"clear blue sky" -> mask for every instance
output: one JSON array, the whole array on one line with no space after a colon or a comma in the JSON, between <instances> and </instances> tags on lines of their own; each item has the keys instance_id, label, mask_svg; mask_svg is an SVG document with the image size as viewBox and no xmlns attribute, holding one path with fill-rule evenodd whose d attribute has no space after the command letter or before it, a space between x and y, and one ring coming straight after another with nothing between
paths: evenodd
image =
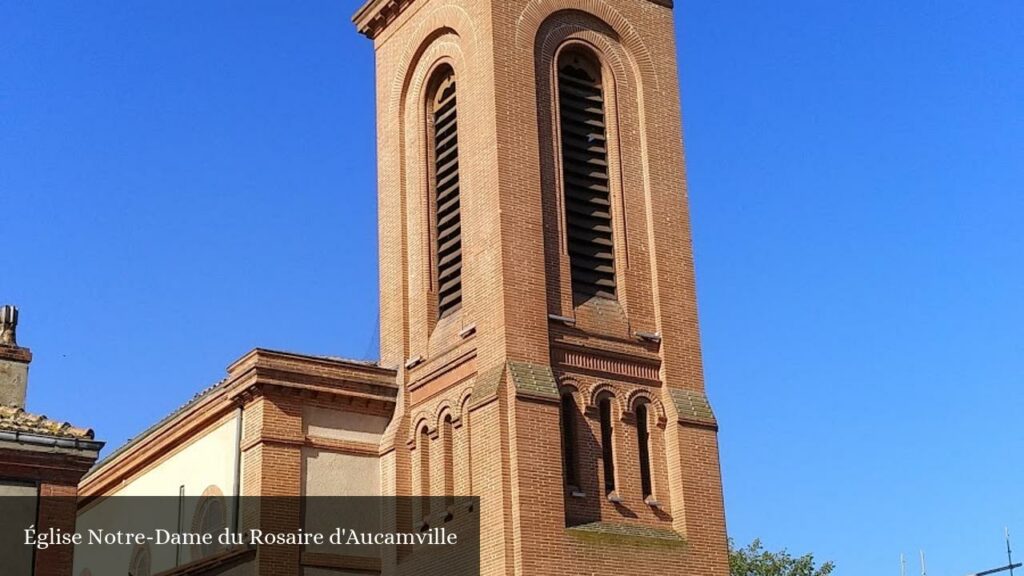
<instances>
[{"instance_id":1,"label":"clear blue sky","mask_svg":"<svg viewBox=\"0 0 1024 576\"><path fill-rule=\"evenodd\" d=\"M898 553L926 549L932 576L957 576L1000 563L1002 526L1015 530L1024 559L1022 426L1024 355L1024 4L1019 0L677 1L688 162L708 389L718 413L730 533L742 543L760 535L767 544L838 561L841 574L898 574ZM32 410L93 427L114 448L223 376L225 366L253 346L356 357L376 355L375 134L371 45L348 22L356 0L285 2L0 0L0 300L22 306L21 341L35 352L28 402Z\"/></svg>"}]
</instances>

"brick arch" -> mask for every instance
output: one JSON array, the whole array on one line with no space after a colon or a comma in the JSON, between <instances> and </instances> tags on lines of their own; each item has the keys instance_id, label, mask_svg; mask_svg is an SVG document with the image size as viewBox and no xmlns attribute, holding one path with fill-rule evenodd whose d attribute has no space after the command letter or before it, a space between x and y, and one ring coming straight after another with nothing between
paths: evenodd
<instances>
[{"instance_id":1,"label":"brick arch","mask_svg":"<svg viewBox=\"0 0 1024 576\"><path fill-rule=\"evenodd\" d=\"M600 382L592 387L589 392L589 397L587 407L595 409L598 407L598 402L601 396L606 394L610 396L612 403L620 417L626 414L628 405L623 402L622 396L615 388L612 384L605 382Z\"/></svg>"},{"instance_id":2,"label":"brick arch","mask_svg":"<svg viewBox=\"0 0 1024 576\"><path fill-rule=\"evenodd\" d=\"M576 24L555 24L542 31L543 37L539 42L537 47L541 68L546 70L551 68L562 47L569 42L582 43L588 46L602 62L611 69L616 91L621 92L628 86L627 82L631 79L637 80L637 93L641 91L642 82L627 64L628 58L617 43L604 32Z\"/></svg>"},{"instance_id":3,"label":"brick arch","mask_svg":"<svg viewBox=\"0 0 1024 576\"><path fill-rule=\"evenodd\" d=\"M424 53L438 37L449 34L475 45L478 35L475 23L468 13L460 6L451 3L438 6L429 13L410 35L412 39L400 60L401 67L397 72L391 86L389 101L389 114L393 116L397 112L396 107L401 106L404 110L404 97L407 93L411 78L410 71L416 68Z\"/></svg>"},{"instance_id":4,"label":"brick arch","mask_svg":"<svg viewBox=\"0 0 1024 576\"><path fill-rule=\"evenodd\" d=\"M581 410L585 408L585 402L580 402L580 400L586 401L587 396L584 392L586 387L573 377L564 375L556 378L557 389L560 396L567 393L572 394L577 401L577 405Z\"/></svg>"},{"instance_id":5,"label":"brick arch","mask_svg":"<svg viewBox=\"0 0 1024 576\"><path fill-rule=\"evenodd\" d=\"M633 391L627 396L626 403L629 412L634 413L639 402L647 402L658 419L659 425L667 420L667 415L663 404L660 399L643 389L638 389Z\"/></svg>"},{"instance_id":6,"label":"brick arch","mask_svg":"<svg viewBox=\"0 0 1024 576\"><path fill-rule=\"evenodd\" d=\"M469 409L471 405L473 392L473 387L469 387L462 391L459 397L458 403L459 417L460 421L468 422Z\"/></svg>"},{"instance_id":7,"label":"brick arch","mask_svg":"<svg viewBox=\"0 0 1024 576\"><path fill-rule=\"evenodd\" d=\"M457 421L459 416L455 409L452 402L446 399L439 404L435 410L435 415L434 420L436 429L440 429L442 427L445 416L451 417L453 424Z\"/></svg>"},{"instance_id":8,"label":"brick arch","mask_svg":"<svg viewBox=\"0 0 1024 576\"><path fill-rule=\"evenodd\" d=\"M604 0L576 0L575 5L570 10L549 0L533 0L521 11L516 28L516 45L521 48L528 42L534 42L543 25L558 18L563 14L570 15L573 11L582 12L600 21L616 32L617 38L636 67L642 80L651 84L656 90L659 86L659 79L650 53L642 39L628 19L612 7Z\"/></svg>"},{"instance_id":9,"label":"brick arch","mask_svg":"<svg viewBox=\"0 0 1024 576\"><path fill-rule=\"evenodd\" d=\"M392 100L392 107L396 101L400 105L399 112L403 118L408 113L411 102L420 102L425 92L427 80L442 63L446 63L452 67L458 76L466 66L464 55L459 36L450 29L440 29L438 34L432 35L419 54L413 66L404 70L400 87L401 93Z\"/></svg>"},{"instance_id":10,"label":"brick arch","mask_svg":"<svg viewBox=\"0 0 1024 576\"><path fill-rule=\"evenodd\" d=\"M420 410L415 417L411 421L415 423L409 428L409 436L407 440L407 446L411 449L415 449L417 446L419 435L425 427L428 437L433 431L430 424L433 419L431 414L425 410Z\"/></svg>"}]
</instances>

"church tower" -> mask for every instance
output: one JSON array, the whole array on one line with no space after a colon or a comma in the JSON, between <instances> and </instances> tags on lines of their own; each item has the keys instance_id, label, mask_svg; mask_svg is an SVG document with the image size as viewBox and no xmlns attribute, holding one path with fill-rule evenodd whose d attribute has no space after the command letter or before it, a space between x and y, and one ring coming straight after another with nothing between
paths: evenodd
<instances>
[{"instance_id":1,"label":"church tower","mask_svg":"<svg viewBox=\"0 0 1024 576\"><path fill-rule=\"evenodd\" d=\"M725 576L729 571L715 419L704 392L685 178L672 0L371 0L353 16L358 29L375 43L377 76L382 364L398 366L398 400L381 447L382 487L391 495L479 495L484 575L671 574ZM423 528L461 511L455 498L447 509L414 511Z\"/></svg>"}]
</instances>

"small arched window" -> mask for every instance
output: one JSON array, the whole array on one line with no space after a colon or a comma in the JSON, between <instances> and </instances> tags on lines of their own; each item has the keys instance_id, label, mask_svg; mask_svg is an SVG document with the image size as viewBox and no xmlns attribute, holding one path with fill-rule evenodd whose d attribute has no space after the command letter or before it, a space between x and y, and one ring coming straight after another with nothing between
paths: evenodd
<instances>
[{"instance_id":1,"label":"small arched window","mask_svg":"<svg viewBox=\"0 0 1024 576\"><path fill-rule=\"evenodd\" d=\"M201 559L214 554L223 548L217 540L227 526L227 510L222 492L215 486L209 486L197 503L192 528L193 533L200 534L209 534L213 536L209 543L198 543L192 546L192 559Z\"/></svg>"},{"instance_id":2,"label":"small arched window","mask_svg":"<svg viewBox=\"0 0 1024 576\"><path fill-rule=\"evenodd\" d=\"M137 545L134 550L131 559L128 572L130 576L150 576L151 572L151 555L149 546L146 544L141 545Z\"/></svg>"},{"instance_id":3,"label":"small arched window","mask_svg":"<svg viewBox=\"0 0 1024 576\"><path fill-rule=\"evenodd\" d=\"M576 431L577 421L577 405L571 391L566 391L561 394L560 418L563 464L563 471L565 483L571 490L578 490L580 485L579 480Z\"/></svg>"},{"instance_id":4,"label":"small arched window","mask_svg":"<svg viewBox=\"0 0 1024 576\"><path fill-rule=\"evenodd\" d=\"M604 94L600 64L593 55L580 49L571 48L564 51L558 59L558 98L566 230L574 299L580 303L596 297L616 299L616 284Z\"/></svg>"},{"instance_id":5,"label":"small arched window","mask_svg":"<svg viewBox=\"0 0 1024 576\"><path fill-rule=\"evenodd\" d=\"M642 402L637 405L635 410L637 431L638 447L642 492L643 498L646 500L653 495L653 490L651 472L650 445L649 412L647 402Z\"/></svg>"},{"instance_id":6,"label":"small arched window","mask_svg":"<svg viewBox=\"0 0 1024 576\"><path fill-rule=\"evenodd\" d=\"M432 195L431 201L432 229L435 268L434 272L437 295L437 318L444 318L459 309L462 303L462 253L458 121L456 82L454 70L446 65L436 73L429 103L429 119L432 129L429 134L432 179L431 183Z\"/></svg>"},{"instance_id":7,"label":"small arched window","mask_svg":"<svg viewBox=\"0 0 1024 576\"><path fill-rule=\"evenodd\" d=\"M442 446L444 463L444 493L446 506L450 506L454 504L455 487L454 484L454 450L453 423L450 415L446 415L443 421L442 428Z\"/></svg>"},{"instance_id":8,"label":"small arched window","mask_svg":"<svg viewBox=\"0 0 1024 576\"><path fill-rule=\"evenodd\" d=\"M427 426L425 424L420 430L417 449L418 453L418 465L420 478L419 487L419 491L421 506L421 517L425 519L430 515L431 476L430 471L431 462L430 457L430 445L431 441Z\"/></svg>"},{"instance_id":9,"label":"small arched window","mask_svg":"<svg viewBox=\"0 0 1024 576\"><path fill-rule=\"evenodd\" d=\"M606 493L611 493L616 489L615 477L614 450L613 448L614 438L614 432L612 418L612 399L610 395L603 395L598 402L600 423L602 456L604 477L604 482Z\"/></svg>"}]
</instances>

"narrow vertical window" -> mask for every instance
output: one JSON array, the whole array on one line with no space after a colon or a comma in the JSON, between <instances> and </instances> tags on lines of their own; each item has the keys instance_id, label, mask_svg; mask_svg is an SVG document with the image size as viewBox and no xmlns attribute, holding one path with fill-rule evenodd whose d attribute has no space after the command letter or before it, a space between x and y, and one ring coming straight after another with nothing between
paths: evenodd
<instances>
[{"instance_id":1,"label":"narrow vertical window","mask_svg":"<svg viewBox=\"0 0 1024 576\"><path fill-rule=\"evenodd\" d=\"M572 288L575 300L582 302L596 297L616 299L616 285L611 213L604 93L601 82L601 68L594 58L578 50L570 50L563 54L558 63L558 89L565 213Z\"/></svg>"},{"instance_id":2,"label":"narrow vertical window","mask_svg":"<svg viewBox=\"0 0 1024 576\"><path fill-rule=\"evenodd\" d=\"M566 485L573 489L579 490L579 483L577 463L576 430L576 419L577 407L572 394L568 392L562 394L561 399L560 422L561 426L563 469Z\"/></svg>"},{"instance_id":3,"label":"narrow vertical window","mask_svg":"<svg viewBox=\"0 0 1024 576\"><path fill-rule=\"evenodd\" d=\"M436 269L437 301L438 318L443 318L458 310L462 303L462 284L461 280L462 260L459 159L456 84L454 71L447 67L440 75L440 79L433 93L430 109L433 131L431 135L433 182L433 226Z\"/></svg>"},{"instance_id":4,"label":"narrow vertical window","mask_svg":"<svg viewBox=\"0 0 1024 576\"><path fill-rule=\"evenodd\" d=\"M420 475L419 489L420 501L420 510L421 516L424 520L429 517L431 510L430 502L431 486L430 468L431 464L430 457L430 439L427 427L425 425L420 431L419 437L418 456L418 464Z\"/></svg>"},{"instance_id":5,"label":"narrow vertical window","mask_svg":"<svg viewBox=\"0 0 1024 576\"><path fill-rule=\"evenodd\" d=\"M645 500L653 495L651 472L650 449L650 435L648 425L648 409L646 403L641 403L636 406L636 420L640 465L641 484L642 488L643 496Z\"/></svg>"},{"instance_id":6,"label":"narrow vertical window","mask_svg":"<svg viewBox=\"0 0 1024 576\"><path fill-rule=\"evenodd\" d=\"M615 475L613 446L614 438L612 420L612 403L610 397L606 396L599 401L599 408L603 465L605 490L609 493L615 490Z\"/></svg>"},{"instance_id":7,"label":"narrow vertical window","mask_svg":"<svg viewBox=\"0 0 1024 576\"><path fill-rule=\"evenodd\" d=\"M450 506L454 504L455 487L454 484L454 450L453 425L451 415L446 415L443 421L442 430L442 444L444 464L444 493L446 506Z\"/></svg>"}]
</instances>

